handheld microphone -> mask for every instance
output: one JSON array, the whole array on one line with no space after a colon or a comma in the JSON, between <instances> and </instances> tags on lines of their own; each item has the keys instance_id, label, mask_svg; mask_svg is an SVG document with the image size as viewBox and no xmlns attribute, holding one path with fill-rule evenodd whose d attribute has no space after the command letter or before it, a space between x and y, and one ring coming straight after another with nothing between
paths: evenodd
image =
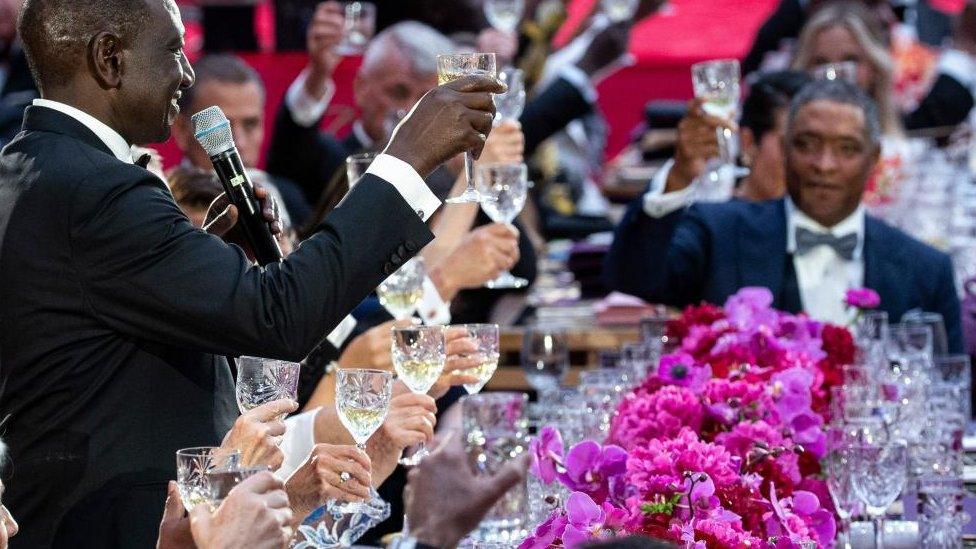
<instances>
[{"instance_id":1,"label":"handheld microphone","mask_svg":"<svg viewBox=\"0 0 976 549\"><path fill-rule=\"evenodd\" d=\"M282 254L277 241L271 231L270 224L263 216L259 202L255 197L253 185L243 165L233 139L229 121L219 107L212 106L191 116L191 120L194 126L194 136L210 157L217 175L230 201L238 209L238 224L242 227L244 236L251 248L258 263L264 265L281 261Z\"/></svg>"}]
</instances>

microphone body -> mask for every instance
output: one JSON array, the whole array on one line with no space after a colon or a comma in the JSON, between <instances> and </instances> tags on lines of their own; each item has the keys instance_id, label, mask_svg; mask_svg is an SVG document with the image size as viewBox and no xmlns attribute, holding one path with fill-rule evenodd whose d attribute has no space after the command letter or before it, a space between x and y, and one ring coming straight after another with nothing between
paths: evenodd
<instances>
[{"instance_id":1,"label":"microphone body","mask_svg":"<svg viewBox=\"0 0 976 549\"><path fill-rule=\"evenodd\" d=\"M268 221L264 218L259 202L255 196L253 186L230 134L229 123L217 107L212 107L192 117L197 125L196 136L210 157L217 175L229 200L238 210L238 223L258 263L264 265L280 262L282 258L282 253ZM218 114L217 123L203 128L208 114L212 114L211 119Z\"/></svg>"},{"instance_id":2,"label":"microphone body","mask_svg":"<svg viewBox=\"0 0 976 549\"><path fill-rule=\"evenodd\" d=\"M209 158L232 205L237 206L237 223L241 228L255 258L262 265L280 262L282 256L278 241L271 232L271 227L261 210L261 204L254 195L254 186L235 147Z\"/></svg>"}]
</instances>

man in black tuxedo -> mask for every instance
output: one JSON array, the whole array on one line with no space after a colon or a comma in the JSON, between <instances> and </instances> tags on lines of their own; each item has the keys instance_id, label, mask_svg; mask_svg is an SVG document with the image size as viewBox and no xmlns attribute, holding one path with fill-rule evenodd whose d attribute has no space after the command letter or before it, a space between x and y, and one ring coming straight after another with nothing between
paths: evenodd
<instances>
[{"instance_id":1,"label":"man in black tuxedo","mask_svg":"<svg viewBox=\"0 0 976 549\"><path fill-rule=\"evenodd\" d=\"M18 27L42 97L26 111L24 130L0 154L0 387L0 417L9 415L5 439L10 448L11 472L5 497L21 518L22 530L13 547L148 547L154 543L168 479L173 478L174 452L181 447L218 444L237 415L227 356L254 355L299 360L383 279L433 238L424 222L439 204L422 180L436 165L468 148L481 150L494 112L489 92L502 91L500 83L473 76L433 90L416 106L356 188L309 239L282 263L256 268L239 249L195 228L178 208L162 181L131 161L130 145L164 141L179 110L176 102L195 77L183 53L183 27L173 0L26 0Z\"/></svg>"},{"instance_id":2,"label":"man in black tuxedo","mask_svg":"<svg viewBox=\"0 0 976 549\"><path fill-rule=\"evenodd\" d=\"M862 92L841 81L809 83L792 102L784 144L788 197L775 201L699 204L657 218L642 210L641 199L632 203L617 230L604 272L611 287L656 302L682 306L703 300L720 303L744 286L763 286L773 291L775 307L790 311L806 310L813 318L839 323L848 321L843 301L847 288L866 286L880 293L881 307L895 320L914 308L943 314L952 353L962 351L960 309L950 257L866 214L861 199L867 177L878 160L880 132L876 105Z\"/></svg>"}]
</instances>

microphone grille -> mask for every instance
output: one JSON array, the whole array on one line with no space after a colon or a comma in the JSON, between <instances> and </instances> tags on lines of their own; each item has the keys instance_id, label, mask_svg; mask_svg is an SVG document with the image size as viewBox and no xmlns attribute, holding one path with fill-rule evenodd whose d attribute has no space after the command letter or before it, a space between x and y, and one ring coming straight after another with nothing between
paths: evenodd
<instances>
[{"instance_id":1,"label":"microphone grille","mask_svg":"<svg viewBox=\"0 0 976 549\"><path fill-rule=\"evenodd\" d=\"M206 152L212 157L233 148L234 144L229 121L220 108L216 106L211 106L191 116L191 120L194 127L194 136Z\"/></svg>"}]
</instances>

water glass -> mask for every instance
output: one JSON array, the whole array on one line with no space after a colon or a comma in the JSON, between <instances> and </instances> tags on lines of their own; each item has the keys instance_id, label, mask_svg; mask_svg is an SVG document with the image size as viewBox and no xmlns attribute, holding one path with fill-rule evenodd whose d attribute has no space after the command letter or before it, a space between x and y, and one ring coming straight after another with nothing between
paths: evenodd
<instances>
[{"instance_id":1,"label":"water glass","mask_svg":"<svg viewBox=\"0 0 976 549\"><path fill-rule=\"evenodd\" d=\"M528 449L528 433L525 413L528 403L528 395L524 393L501 393L472 394L461 399L462 419L469 462L476 475L494 475L508 462L516 459ZM471 535L474 539L491 542L515 542L522 539L527 533L526 485L524 481L515 486L495 504Z\"/></svg>"},{"instance_id":2,"label":"water glass","mask_svg":"<svg viewBox=\"0 0 976 549\"><path fill-rule=\"evenodd\" d=\"M919 482L917 506L921 547L928 549L958 549L962 547L963 528L969 521L970 517L963 510L963 501L965 494L963 479L959 477L934 476L921 478Z\"/></svg>"},{"instance_id":3,"label":"water glass","mask_svg":"<svg viewBox=\"0 0 976 549\"><path fill-rule=\"evenodd\" d=\"M253 475L265 471L272 471L268 465L242 466L237 463L229 463L225 466L215 466L205 473L206 478L205 483L208 490L208 500L213 509L217 509L231 490L243 481Z\"/></svg>"},{"instance_id":4,"label":"water glass","mask_svg":"<svg viewBox=\"0 0 976 549\"><path fill-rule=\"evenodd\" d=\"M498 72L499 80L508 86L507 92L500 94L493 94L493 99L496 109L495 126L505 120L517 121L523 111L526 99L526 94L523 71L512 67L506 67Z\"/></svg>"},{"instance_id":5,"label":"water glass","mask_svg":"<svg viewBox=\"0 0 976 549\"><path fill-rule=\"evenodd\" d=\"M367 152L348 156L346 157L346 169L348 184L350 189L354 186L365 173L378 154L374 152Z\"/></svg>"},{"instance_id":6,"label":"water glass","mask_svg":"<svg viewBox=\"0 0 976 549\"><path fill-rule=\"evenodd\" d=\"M556 328L535 327L527 329L523 337L523 344L521 354L521 364L528 383L543 397L547 394L558 389L564 381L569 369L569 345L566 333Z\"/></svg>"},{"instance_id":7,"label":"water glass","mask_svg":"<svg viewBox=\"0 0 976 549\"><path fill-rule=\"evenodd\" d=\"M484 5L484 13L490 25L497 30L506 33L511 33L515 32L522 18L524 10L524 0L485 0Z\"/></svg>"},{"instance_id":8,"label":"water glass","mask_svg":"<svg viewBox=\"0 0 976 549\"><path fill-rule=\"evenodd\" d=\"M394 367L401 381L415 394L427 394L441 375L446 361L445 335L443 326L424 326L399 327L393 328L392 357ZM399 463L406 466L416 465L429 453L424 442L421 442L410 456L402 458Z\"/></svg>"},{"instance_id":9,"label":"water glass","mask_svg":"<svg viewBox=\"0 0 976 549\"><path fill-rule=\"evenodd\" d=\"M335 396L336 410L340 421L353 438L358 449L365 451L365 444L372 435L384 422L389 410L395 376L392 372L370 369L340 369L336 371ZM363 502L343 502L335 507L340 511L346 513L360 512L363 508Z\"/></svg>"},{"instance_id":10,"label":"water glass","mask_svg":"<svg viewBox=\"0 0 976 549\"><path fill-rule=\"evenodd\" d=\"M499 362L499 328L497 324L466 324L461 326L467 331L467 336L475 342L478 348L473 357L478 359L479 365L473 368L456 372L458 374L478 376L478 382L473 384L463 384L468 394L476 394L486 385L496 370Z\"/></svg>"},{"instance_id":11,"label":"water glass","mask_svg":"<svg viewBox=\"0 0 976 549\"><path fill-rule=\"evenodd\" d=\"M268 402L281 399L297 400L297 390L301 364L280 360L268 359L256 357L240 357L237 362L236 399L242 414Z\"/></svg>"},{"instance_id":12,"label":"water glass","mask_svg":"<svg viewBox=\"0 0 976 549\"><path fill-rule=\"evenodd\" d=\"M409 260L380 284L377 289L377 296L380 303L396 320L403 320L409 318L413 315L423 296L423 286L426 275L425 265L422 257L418 256Z\"/></svg>"},{"instance_id":13,"label":"water glass","mask_svg":"<svg viewBox=\"0 0 976 549\"><path fill-rule=\"evenodd\" d=\"M590 370L581 373L579 390L584 400L586 413L584 425L585 437L600 441L604 439L608 432L617 407L624 393L629 387L629 379L618 372L611 370Z\"/></svg>"},{"instance_id":14,"label":"water glass","mask_svg":"<svg viewBox=\"0 0 976 549\"><path fill-rule=\"evenodd\" d=\"M376 7L373 3L356 1L345 4L345 11L344 34L342 43L338 46L337 51L343 55L361 55L365 50L368 43L375 33Z\"/></svg>"},{"instance_id":15,"label":"water glass","mask_svg":"<svg viewBox=\"0 0 976 549\"><path fill-rule=\"evenodd\" d=\"M481 75L494 78L497 74L497 61L494 53L474 53L450 54L437 55L438 85L454 81L469 75ZM447 199L446 203L478 203L491 199L483 197L475 187L473 168L473 158L469 150L465 153L464 162L467 187L461 195Z\"/></svg>"},{"instance_id":16,"label":"water glass","mask_svg":"<svg viewBox=\"0 0 976 549\"><path fill-rule=\"evenodd\" d=\"M948 341L944 321L942 315L938 313L917 311L909 311L903 315L901 321L904 326L928 326L932 334L932 340L931 347L933 356L938 357L948 354Z\"/></svg>"},{"instance_id":17,"label":"water glass","mask_svg":"<svg viewBox=\"0 0 976 549\"><path fill-rule=\"evenodd\" d=\"M695 97L704 101L702 107L707 114L735 122L738 116L740 93L740 67L737 59L723 59L694 64L691 68L693 85ZM736 135L732 130L720 126L716 131L719 149L719 158L710 161L708 170L698 179L698 200L719 201L727 200L731 195L737 170L736 165L738 150Z\"/></svg>"},{"instance_id":18,"label":"water glass","mask_svg":"<svg viewBox=\"0 0 976 549\"><path fill-rule=\"evenodd\" d=\"M875 527L875 536L876 548L881 549L884 543L884 517L887 509L900 495L906 482L908 459L907 447L902 441L883 444L852 445L850 451L854 474L852 478L853 489L861 502L865 505L868 515L872 517Z\"/></svg>"},{"instance_id":19,"label":"water glass","mask_svg":"<svg viewBox=\"0 0 976 549\"><path fill-rule=\"evenodd\" d=\"M827 487L840 521L839 531L842 541L838 546L843 547L849 542L851 518L858 512L860 505L859 500L853 488L853 462L850 450L850 443L834 431L828 438L828 450L824 460Z\"/></svg>"},{"instance_id":20,"label":"water glass","mask_svg":"<svg viewBox=\"0 0 976 549\"><path fill-rule=\"evenodd\" d=\"M218 447L194 447L181 449L176 452L177 486L185 508L189 512L199 504L210 502L211 492L208 482L208 474L211 470L230 468L239 466L241 456L239 452Z\"/></svg>"},{"instance_id":21,"label":"water glass","mask_svg":"<svg viewBox=\"0 0 976 549\"><path fill-rule=\"evenodd\" d=\"M476 187L481 196L490 198L481 203L481 208L493 222L511 224L521 211L525 204L528 191L527 166L523 163L518 164L483 164L477 166L475 177ZM514 276L509 271L505 271L496 278L487 282L485 286L489 288L523 288L529 283L526 279Z\"/></svg>"}]
</instances>

